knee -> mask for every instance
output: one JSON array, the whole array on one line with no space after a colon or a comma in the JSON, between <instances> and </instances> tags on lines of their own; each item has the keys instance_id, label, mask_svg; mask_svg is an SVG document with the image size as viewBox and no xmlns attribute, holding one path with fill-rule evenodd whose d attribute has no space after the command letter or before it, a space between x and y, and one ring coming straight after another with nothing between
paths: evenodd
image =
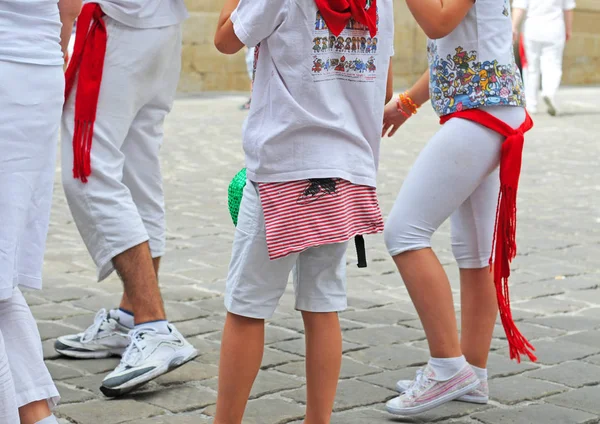
<instances>
[{"instance_id":1,"label":"knee","mask_svg":"<svg viewBox=\"0 0 600 424\"><path fill-rule=\"evenodd\" d=\"M431 247L431 239L433 232L431 229L420 226L414 222L403 217L391 217L386 223L384 231L384 238L387 249L391 256L395 256L401 253Z\"/></svg>"},{"instance_id":2,"label":"knee","mask_svg":"<svg viewBox=\"0 0 600 424\"><path fill-rule=\"evenodd\" d=\"M491 243L486 247L479 246L454 239L452 241L452 249L453 255L460 269L478 269L487 267L489 265L489 261L491 254Z\"/></svg>"}]
</instances>

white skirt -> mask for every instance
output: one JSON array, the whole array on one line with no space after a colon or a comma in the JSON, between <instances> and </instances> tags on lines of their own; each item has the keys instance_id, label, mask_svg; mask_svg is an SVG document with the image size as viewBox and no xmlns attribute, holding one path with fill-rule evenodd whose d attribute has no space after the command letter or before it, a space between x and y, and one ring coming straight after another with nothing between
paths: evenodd
<instances>
[{"instance_id":1,"label":"white skirt","mask_svg":"<svg viewBox=\"0 0 600 424\"><path fill-rule=\"evenodd\" d=\"M10 298L14 287L19 285L36 289L41 289L42 264L48 228L54 177L58 132L64 96L64 79L62 66L46 66L4 61L0 61L0 148L0 300Z\"/></svg>"}]
</instances>

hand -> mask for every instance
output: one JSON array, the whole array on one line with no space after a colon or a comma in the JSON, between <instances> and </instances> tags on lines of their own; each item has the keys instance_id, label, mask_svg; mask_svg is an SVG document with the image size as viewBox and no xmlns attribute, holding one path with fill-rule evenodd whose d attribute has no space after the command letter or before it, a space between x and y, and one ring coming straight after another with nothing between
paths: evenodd
<instances>
[{"instance_id":1,"label":"hand","mask_svg":"<svg viewBox=\"0 0 600 424\"><path fill-rule=\"evenodd\" d=\"M410 115L405 116L402 112L398 111L397 100L393 99L385 106L384 111L382 137L385 137L386 132L388 137L392 137L396 132L400 126L404 124Z\"/></svg>"},{"instance_id":2,"label":"hand","mask_svg":"<svg viewBox=\"0 0 600 424\"><path fill-rule=\"evenodd\" d=\"M519 32L517 28L513 28L512 30L513 34L513 43L517 42L519 37Z\"/></svg>"}]
</instances>

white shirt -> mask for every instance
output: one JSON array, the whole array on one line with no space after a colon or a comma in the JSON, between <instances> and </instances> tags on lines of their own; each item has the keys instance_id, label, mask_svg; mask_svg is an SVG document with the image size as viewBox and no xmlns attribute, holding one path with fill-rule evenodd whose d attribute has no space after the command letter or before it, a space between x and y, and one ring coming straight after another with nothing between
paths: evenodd
<instances>
[{"instance_id":1,"label":"white shirt","mask_svg":"<svg viewBox=\"0 0 600 424\"><path fill-rule=\"evenodd\" d=\"M105 14L119 22L130 27L143 29L148 28L156 28L169 26L179 24L186 19L188 15L184 0L84 0L85 3L91 2L100 4Z\"/></svg>"},{"instance_id":2,"label":"white shirt","mask_svg":"<svg viewBox=\"0 0 600 424\"><path fill-rule=\"evenodd\" d=\"M248 118L244 127L243 139L248 179L257 182L282 182L316 178L343 178L353 183L375 187L388 70L393 48L394 29L392 0L378 0L379 28L374 44L367 30L352 21L337 39L331 34L318 14L314 0L241 0L231 17L236 35L248 47L259 45L252 101Z\"/></svg>"},{"instance_id":3,"label":"white shirt","mask_svg":"<svg viewBox=\"0 0 600 424\"><path fill-rule=\"evenodd\" d=\"M522 80L515 62L512 38L512 27L509 0L477 0L461 23L447 37L428 41L428 53L430 72L430 93L432 105L440 117L457 111L488 106L512 106L525 107L525 101Z\"/></svg>"},{"instance_id":4,"label":"white shirt","mask_svg":"<svg viewBox=\"0 0 600 424\"><path fill-rule=\"evenodd\" d=\"M564 10L573 10L576 6L575 0L513 0L513 8L525 9L527 11L524 29L524 34L528 39L538 41L565 40L566 35L565 31Z\"/></svg>"},{"instance_id":5,"label":"white shirt","mask_svg":"<svg viewBox=\"0 0 600 424\"><path fill-rule=\"evenodd\" d=\"M63 58L60 46L60 37L61 25L58 7L58 0L0 0L0 60L41 65L62 66Z\"/></svg>"}]
</instances>

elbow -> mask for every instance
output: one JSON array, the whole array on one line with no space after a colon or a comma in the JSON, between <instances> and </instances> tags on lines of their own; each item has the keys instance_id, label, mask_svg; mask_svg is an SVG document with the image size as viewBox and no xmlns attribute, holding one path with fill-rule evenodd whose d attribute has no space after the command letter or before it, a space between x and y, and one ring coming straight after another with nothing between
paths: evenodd
<instances>
[{"instance_id":1,"label":"elbow","mask_svg":"<svg viewBox=\"0 0 600 424\"><path fill-rule=\"evenodd\" d=\"M73 1L63 2L59 2L59 11L62 21L74 21L79 15L81 11L82 7L82 0L75 0Z\"/></svg>"},{"instance_id":2,"label":"elbow","mask_svg":"<svg viewBox=\"0 0 600 424\"><path fill-rule=\"evenodd\" d=\"M387 93L386 91L385 101L386 106L393 98L393 91L389 91Z\"/></svg>"},{"instance_id":3,"label":"elbow","mask_svg":"<svg viewBox=\"0 0 600 424\"><path fill-rule=\"evenodd\" d=\"M237 50L234 50L230 44L221 39L217 36L218 37L215 37L214 43L215 47L220 53L229 55L233 54L237 52Z\"/></svg>"},{"instance_id":4,"label":"elbow","mask_svg":"<svg viewBox=\"0 0 600 424\"><path fill-rule=\"evenodd\" d=\"M235 54L241 50L244 45L237 37L233 32L229 33L223 30L219 30L216 34L214 40L214 44L216 48L219 52L224 54L231 55Z\"/></svg>"},{"instance_id":5,"label":"elbow","mask_svg":"<svg viewBox=\"0 0 600 424\"><path fill-rule=\"evenodd\" d=\"M429 39L434 40L440 39L445 37L450 34L453 30L453 28L446 28L442 25L437 27L425 30L425 33Z\"/></svg>"}]
</instances>

